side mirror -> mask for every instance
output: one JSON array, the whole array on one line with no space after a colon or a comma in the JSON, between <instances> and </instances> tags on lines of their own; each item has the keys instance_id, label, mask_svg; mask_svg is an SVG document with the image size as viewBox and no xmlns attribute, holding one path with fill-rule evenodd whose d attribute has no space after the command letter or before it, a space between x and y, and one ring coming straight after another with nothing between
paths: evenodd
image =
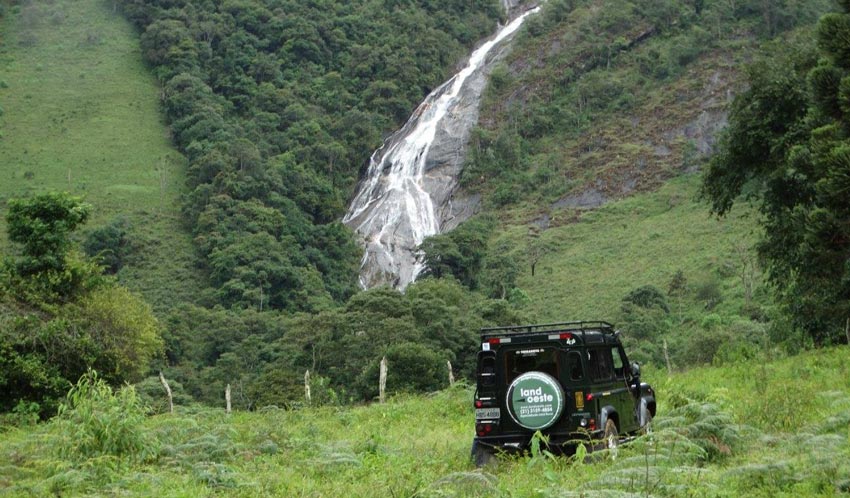
<instances>
[{"instance_id":1,"label":"side mirror","mask_svg":"<svg viewBox=\"0 0 850 498\"><path fill-rule=\"evenodd\" d=\"M631 372L633 377L640 377L640 365L636 362L632 362L631 365Z\"/></svg>"}]
</instances>

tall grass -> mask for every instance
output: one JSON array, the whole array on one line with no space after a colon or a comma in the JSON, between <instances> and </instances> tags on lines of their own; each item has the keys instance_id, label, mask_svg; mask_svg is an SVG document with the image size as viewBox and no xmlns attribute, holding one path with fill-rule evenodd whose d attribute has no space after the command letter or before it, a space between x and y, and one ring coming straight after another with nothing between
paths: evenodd
<instances>
[{"instance_id":1,"label":"tall grass","mask_svg":"<svg viewBox=\"0 0 850 498\"><path fill-rule=\"evenodd\" d=\"M51 422L4 433L0 443L0 495L130 496L377 496L435 497L458 496L550 497L637 496L679 497L702 496L834 496L850 484L850 385L841 367L850 352L845 346L776 360L758 359L724 367L706 367L668 377L664 371L649 369L644 374L658 390L659 410L653 434L639 437L619 449L615 459L607 452L581 452L575 457L549 457L543 437L530 455L501 458L494 467L476 470L469 458L472 429L471 387L462 385L427 396L399 396L382 405L265 410L227 415L224 410L179 406L176 413L151 416L128 423L122 439L144 438L142 445L125 445L126 451L113 451L108 436L57 452L70 432L123 423L113 417L135 403L122 391L109 392L91 379L72 393L67 410ZM753 411L769 401L777 413L799 413L793 428L782 429L772 412ZM752 375L763 363L767 372L760 391ZM775 396L796 381L799 398Z\"/></svg>"}]
</instances>

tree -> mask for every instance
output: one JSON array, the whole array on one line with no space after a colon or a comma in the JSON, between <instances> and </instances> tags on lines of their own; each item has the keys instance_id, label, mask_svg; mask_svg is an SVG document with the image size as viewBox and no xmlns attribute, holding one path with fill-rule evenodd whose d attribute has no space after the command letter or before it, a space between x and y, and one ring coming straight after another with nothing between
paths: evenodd
<instances>
[{"instance_id":1,"label":"tree","mask_svg":"<svg viewBox=\"0 0 850 498\"><path fill-rule=\"evenodd\" d=\"M17 267L21 275L32 275L47 271L62 272L66 266L66 258L70 245L70 234L88 219L91 207L79 198L56 192L37 195L30 198L9 200L6 218L10 241L23 245L23 257L19 259Z\"/></svg>"},{"instance_id":2,"label":"tree","mask_svg":"<svg viewBox=\"0 0 850 498\"><path fill-rule=\"evenodd\" d=\"M702 194L711 204L711 210L718 215L726 214L742 192L757 201L763 216L764 236L757 246L758 253L767 264L768 275L786 312L791 316L795 325L808 333L817 345L843 340L843 325L850 312L850 204L847 193L850 188L850 68L850 3L844 1L844 12L825 15L818 24L817 37L820 60L810 46L795 47L790 57L775 54L772 59L753 66L749 72L750 88L735 99L730 117L730 126L722 142L721 153L712 160L703 181Z\"/></svg>"},{"instance_id":3,"label":"tree","mask_svg":"<svg viewBox=\"0 0 850 498\"><path fill-rule=\"evenodd\" d=\"M380 357L376 356L360 377L358 382L362 398L367 399L374 399L378 393L378 368L381 357L385 356L388 362L387 387L390 392L433 392L447 386L446 357L421 344L407 342L390 346Z\"/></svg>"},{"instance_id":4,"label":"tree","mask_svg":"<svg viewBox=\"0 0 850 498\"><path fill-rule=\"evenodd\" d=\"M127 236L129 225L125 219L118 218L106 225L88 232L83 245L86 255L91 258L98 258L108 273L115 274L123 267L125 260L130 251L130 243Z\"/></svg>"},{"instance_id":5,"label":"tree","mask_svg":"<svg viewBox=\"0 0 850 498\"><path fill-rule=\"evenodd\" d=\"M161 353L163 346L159 324L149 304L122 286L104 286L85 296L77 306L74 314L79 327L84 331L81 335L87 336L98 346L99 352L98 357L93 366L98 369L111 381L139 381L147 371L151 360Z\"/></svg>"},{"instance_id":6,"label":"tree","mask_svg":"<svg viewBox=\"0 0 850 498\"><path fill-rule=\"evenodd\" d=\"M104 378L115 383L139 379L162 347L158 324L149 305L110 279L101 277L101 267L71 250L70 233L88 217L88 206L65 194L44 194L30 198L10 201L7 219L10 240L23 245L23 254L17 265L6 264L0 270L0 410L7 410L22 402L36 403L42 416L55 412L58 400L79 377L92 368L101 372Z\"/></svg>"}]
</instances>

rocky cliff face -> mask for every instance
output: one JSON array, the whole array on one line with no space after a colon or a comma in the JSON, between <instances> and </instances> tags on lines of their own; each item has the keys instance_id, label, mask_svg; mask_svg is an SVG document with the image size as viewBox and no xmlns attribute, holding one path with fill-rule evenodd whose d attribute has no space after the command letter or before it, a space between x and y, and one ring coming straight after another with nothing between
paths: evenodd
<instances>
[{"instance_id":1,"label":"rocky cliff face","mask_svg":"<svg viewBox=\"0 0 850 498\"><path fill-rule=\"evenodd\" d=\"M343 221L358 233L365 248L360 281L364 288L387 284L404 289L423 268L416 250L425 237L453 228L477 211L478 196L457 196L458 179L464 162L471 129L478 121L480 99L491 71L507 52L510 40L528 15L535 13L537 9L522 13L473 52L466 66L451 79L434 91L417 109L402 129L388 139L373 156L369 168ZM516 9L519 1L505 0L505 8Z\"/></svg>"}]
</instances>

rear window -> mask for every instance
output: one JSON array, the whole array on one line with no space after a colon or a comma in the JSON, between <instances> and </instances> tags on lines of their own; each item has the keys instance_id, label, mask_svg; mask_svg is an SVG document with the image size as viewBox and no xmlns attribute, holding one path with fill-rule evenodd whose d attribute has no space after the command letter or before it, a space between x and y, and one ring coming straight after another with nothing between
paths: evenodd
<instances>
[{"instance_id":1,"label":"rear window","mask_svg":"<svg viewBox=\"0 0 850 498\"><path fill-rule=\"evenodd\" d=\"M523 373L531 371L537 371L546 373L556 378L559 378L558 365L558 350L554 348L533 348L514 350L505 352L505 379L506 385L510 384L516 377Z\"/></svg>"}]
</instances>

